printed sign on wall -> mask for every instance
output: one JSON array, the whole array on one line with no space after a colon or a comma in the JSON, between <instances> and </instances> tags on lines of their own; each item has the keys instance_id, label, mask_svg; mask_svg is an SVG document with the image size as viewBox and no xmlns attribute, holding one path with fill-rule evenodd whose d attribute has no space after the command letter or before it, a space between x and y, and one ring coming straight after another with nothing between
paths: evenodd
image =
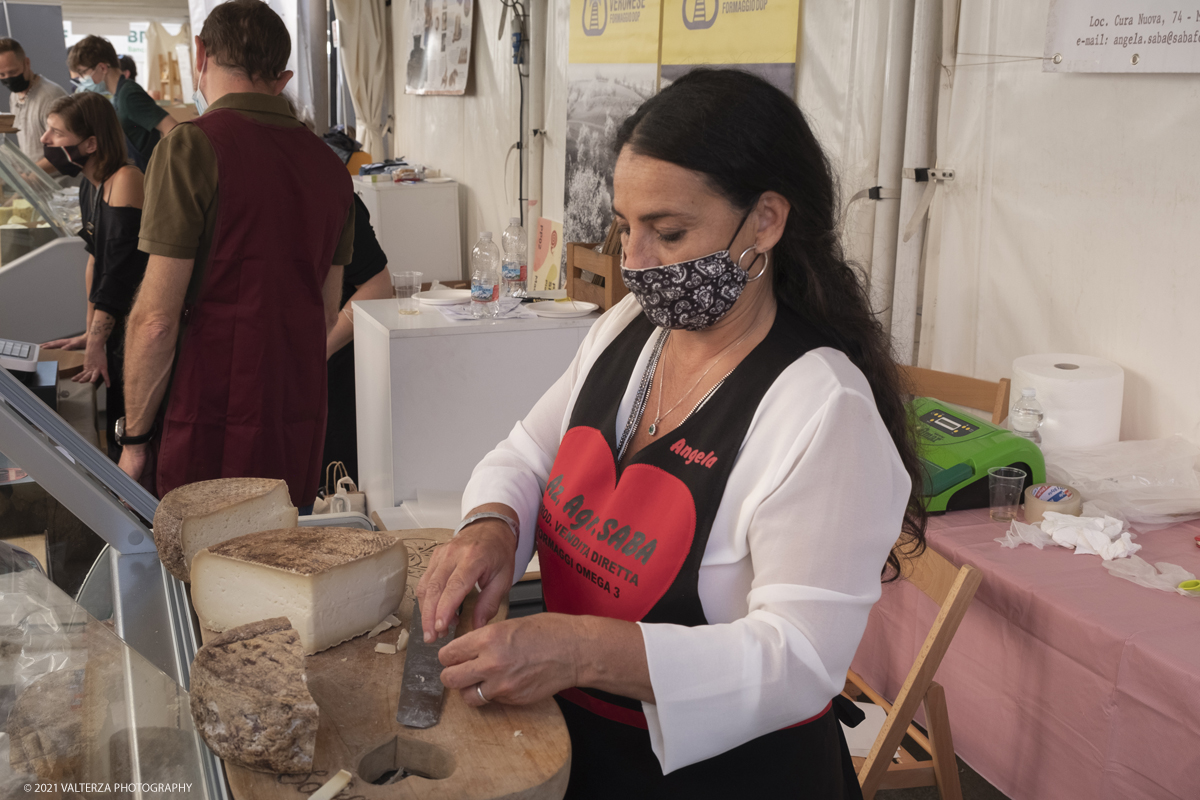
<instances>
[{"instance_id":1,"label":"printed sign on wall","mask_svg":"<svg viewBox=\"0 0 1200 800\"><path fill-rule=\"evenodd\" d=\"M738 66L767 80L789 95L793 95L799 23L799 3L782 0L663 0L662 49L662 80L664 86L699 65Z\"/></svg>"},{"instance_id":2,"label":"printed sign on wall","mask_svg":"<svg viewBox=\"0 0 1200 800\"><path fill-rule=\"evenodd\" d=\"M616 158L611 146L620 123L656 92L659 42L660 0L572 0L568 76L565 232L567 242L601 242L605 238L612 214L612 173Z\"/></svg>"},{"instance_id":3,"label":"printed sign on wall","mask_svg":"<svg viewBox=\"0 0 1200 800\"><path fill-rule=\"evenodd\" d=\"M473 0L407 0L410 37L408 52L405 90L406 94L429 95L461 95L465 93L469 68L472 36Z\"/></svg>"},{"instance_id":4,"label":"printed sign on wall","mask_svg":"<svg viewBox=\"0 0 1200 800\"><path fill-rule=\"evenodd\" d=\"M563 251L563 224L546 218L539 218L537 225L533 266L530 281L529 290L535 292L557 290L566 281L561 278L561 266Z\"/></svg>"},{"instance_id":5,"label":"printed sign on wall","mask_svg":"<svg viewBox=\"0 0 1200 800\"><path fill-rule=\"evenodd\" d=\"M1131 3L1127 0L1051 0L1042 69L1047 72L1158 73L1200 73L1200 6L1184 7L1159 0Z\"/></svg>"}]
</instances>

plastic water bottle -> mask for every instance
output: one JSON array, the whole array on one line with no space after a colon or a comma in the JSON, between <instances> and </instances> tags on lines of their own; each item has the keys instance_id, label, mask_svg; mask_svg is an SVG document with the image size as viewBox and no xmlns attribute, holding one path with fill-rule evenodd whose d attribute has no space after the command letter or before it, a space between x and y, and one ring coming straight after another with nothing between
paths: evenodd
<instances>
[{"instance_id":1,"label":"plastic water bottle","mask_svg":"<svg viewBox=\"0 0 1200 800\"><path fill-rule=\"evenodd\" d=\"M471 302L472 314L475 318L494 318L499 314L500 278L500 250L492 239L492 234L489 230L479 233L479 239L472 251L471 257L472 269Z\"/></svg>"},{"instance_id":2,"label":"plastic water bottle","mask_svg":"<svg viewBox=\"0 0 1200 800\"><path fill-rule=\"evenodd\" d=\"M502 266L503 296L525 297L527 288L527 237L518 217L510 218L510 224L503 234L502 239L504 257Z\"/></svg>"},{"instance_id":3,"label":"plastic water bottle","mask_svg":"<svg viewBox=\"0 0 1200 800\"><path fill-rule=\"evenodd\" d=\"M1010 411L1011 425L1013 432L1036 443L1040 444L1042 440L1038 429L1042 424L1044 417L1044 410L1036 398L1036 388L1024 388L1021 392L1021 397L1012 407Z\"/></svg>"}]
</instances>

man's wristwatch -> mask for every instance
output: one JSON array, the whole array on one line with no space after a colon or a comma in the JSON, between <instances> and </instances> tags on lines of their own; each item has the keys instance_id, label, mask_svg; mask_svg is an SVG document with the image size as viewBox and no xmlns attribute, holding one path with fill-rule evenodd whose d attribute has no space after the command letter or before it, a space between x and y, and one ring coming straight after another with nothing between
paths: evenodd
<instances>
[{"instance_id":1,"label":"man's wristwatch","mask_svg":"<svg viewBox=\"0 0 1200 800\"><path fill-rule=\"evenodd\" d=\"M493 518L501 520L507 523L510 527L514 535L519 539L520 533L520 527L518 522L507 515L496 512L480 512L472 515L462 521L455 530L453 536L455 536L466 527L482 519Z\"/></svg>"},{"instance_id":2,"label":"man's wristwatch","mask_svg":"<svg viewBox=\"0 0 1200 800\"><path fill-rule=\"evenodd\" d=\"M153 424L147 433L137 436L126 436L125 432L126 420L124 416L117 420L115 427L115 441L118 446L139 445L149 442L155 432L155 427Z\"/></svg>"}]
</instances>

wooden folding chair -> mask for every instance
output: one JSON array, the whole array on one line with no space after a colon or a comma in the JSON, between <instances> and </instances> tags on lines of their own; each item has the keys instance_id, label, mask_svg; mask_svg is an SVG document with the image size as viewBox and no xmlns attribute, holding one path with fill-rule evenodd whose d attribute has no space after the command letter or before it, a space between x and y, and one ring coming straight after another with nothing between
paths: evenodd
<instances>
[{"instance_id":1,"label":"wooden folding chair","mask_svg":"<svg viewBox=\"0 0 1200 800\"><path fill-rule=\"evenodd\" d=\"M940 610L908 675L894 702L889 703L853 670L849 671L845 695L853 700L860 693L887 711L887 718L867 758L853 758L865 800L872 800L878 790L936 785L942 800L962 800L944 689L932 679L981 581L980 571L968 565L957 569L945 558L927 547L921 555L906 562L907 579L940 606ZM919 761L900 745L906 733L932 757L932 761ZM917 707L923 701L925 706L928 736L923 735L912 723Z\"/></svg>"},{"instance_id":2,"label":"wooden folding chair","mask_svg":"<svg viewBox=\"0 0 1200 800\"><path fill-rule=\"evenodd\" d=\"M929 397L975 409L992 410L992 423L998 425L1008 416L1011 381L1007 378L994 382L917 367L899 365L911 393L918 396Z\"/></svg>"}]
</instances>

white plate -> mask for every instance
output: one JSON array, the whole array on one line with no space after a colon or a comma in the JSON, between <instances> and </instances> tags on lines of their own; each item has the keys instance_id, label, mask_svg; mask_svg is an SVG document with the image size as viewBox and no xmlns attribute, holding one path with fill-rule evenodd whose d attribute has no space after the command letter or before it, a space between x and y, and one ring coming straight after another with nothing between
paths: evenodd
<instances>
[{"instance_id":1,"label":"white plate","mask_svg":"<svg viewBox=\"0 0 1200 800\"><path fill-rule=\"evenodd\" d=\"M550 318L567 318L584 316L598 309L598 304L582 301L558 301L551 300L532 303L525 307L540 316Z\"/></svg>"},{"instance_id":2,"label":"white plate","mask_svg":"<svg viewBox=\"0 0 1200 800\"><path fill-rule=\"evenodd\" d=\"M413 296L421 302L430 305L455 305L470 301L471 294L469 289L443 289L438 290L419 292Z\"/></svg>"}]
</instances>

